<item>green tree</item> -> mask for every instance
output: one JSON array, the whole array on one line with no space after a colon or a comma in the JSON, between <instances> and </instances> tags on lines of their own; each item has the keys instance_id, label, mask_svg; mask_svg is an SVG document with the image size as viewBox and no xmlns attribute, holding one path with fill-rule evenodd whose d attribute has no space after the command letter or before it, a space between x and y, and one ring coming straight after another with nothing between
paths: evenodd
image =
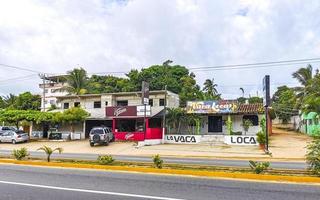
<instances>
[{"instance_id":1,"label":"green tree","mask_svg":"<svg viewBox=\"0 0 320 200\"><path fill-rule=\"evenodd\" d=\"M3 104L4 108L13 108L13 106L16 100L17 96L13 94L10 93L9 95L3 96L2 97Z\"/></svg>"},{"instance_id":2,"label":"green tree","mask_svg":"<svg viewBox=\"0 0 320 200\"><path fill-rule=\"evenodd\" d=\"M71 94L74 94L79 95L87 93L88 82L88 78L87 73L83 68L76 68L71 71L69 71L67 72L68 76L66 77L67 81L67 85L62 88L66 90Z\"/></svg>"},{"instance_id":3,"label":"green tree","mask_svg":"<svg viewBox=\"0 0 320 200\"><path fill-rule=\"evenodd\" d=\"M263 98L255 96L254 97L250 97L249 96L248 101L250 104L259 103L263 103Z\"/></svg>"},{"instance_id":4,"label":"green tree","mask_svg":"<svg viewBox=\"0 0 320 200\"><path fill-rule=\"evenodd\" d=\"M40 110L41 104L41 96L39 95L33 95L29 92L26 92L19 94L19 96L15 98L15 102L13 103L12 107L19 110Z\"/></svg>"},{"instance_id":5,"label":"green tree","mask_svg":"<svg viewBox=\"0 0 320 200\"><path fill-rule=\"evenodd\" d=\"M291 116L298 114L297 110L295 108L296 102L296 98L295 94L294 89L290 88L286 86L282 86L278 87L272 98L272 106L278 118L282 120L282 123L286 124L289 120L290 120Z\"/></svg>"},{"instance_id":6,"label":"green tree","mask_svg":"<svg viewBox=\"0 0 320 200\"><path fill-rule=\"evenodd\" d=\"M167 108L168 112L166 119L167 125L169 130L167 131L171 134L173 129L176 132L174 133L179 133L180 129L181 123L183 120L183 116L184 118L186 114L185 111L181 108Z\"/></svg>"},{"instance_id":7,"label":"green tree","mask_svg":"<svg viewBox=\"0 0 320 200\"><path fill-rule=\"evenodd\" d=\"M209 100L213 100L220 99L220 95L218 94L217 87L218 85L214 83L214 79L206 79L204 83L204 87L203 90L205 93L204 92L205 99Z\"/></svg>"},{"instance_id":8,"label":"green tree","mask_svg":"<svg viewBox=\"0 0 320 200\"><path fill-rule=\"evenodd\" d=\"M299 109L302 105L302 100L304 97L306 92L306 88L309 84L313 78L312 70L313 70L312 66L309 64L308 63L307 67L298 69L297 71L292 74L292 77L298 80L301 85L302 86L300 86L294 88L297 96L297 107L299 107Z\"/></svg>"},{"instance_id":9,"label":"green tree","mask_svg":"<svg viewBox=\"0 0 320 200\"><path fill-rule=\"evenodd\" d=\"M247 119L245 119L242 124L242 126L245 132L245 136L246 135L250 127L254 125L253 124L251 120Z\"/></svg>"},{"instance_id":10,"label":"green tree","mask_svg":"<svg viewBox=\"0 0 320 200\"><path fill-rule=\"evenodd\" d=\"M78 123L83 122L86 118L90 116L90 114L81 108L79 107L73 107L71 108L66 110L62 113L56 113L55 117L55 121L58 122L67 123L71 125L71 132L74 132L74 125Z\"/></svg>"},{"instance_id":11,"label":"green tree","mask_svg":"<svg viewBox=\"0 0 320 200\"><path fill-rule=\"evenodd\" d=\"M313 79L310 80L308 84L305 88L303 97L302 98L302 105L301 107L304 112L311 112L311 111L315 112L320 113L320 89L319 91L320 85L320 74L316 74Z\"/></svg>"}]
</instances>

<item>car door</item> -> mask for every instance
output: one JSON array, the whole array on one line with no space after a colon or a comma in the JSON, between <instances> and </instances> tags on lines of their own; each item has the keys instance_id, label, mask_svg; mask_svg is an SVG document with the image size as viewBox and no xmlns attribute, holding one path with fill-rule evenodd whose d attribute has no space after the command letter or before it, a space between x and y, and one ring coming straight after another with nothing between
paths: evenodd
<instances>
[{"instance_id":1,"label":"car door","mask_svg":"<svg viewBox=\"0 0 320 200\"><path fill-rule=\"evenodd\" d=\"M8 135L6 138L6 142L11 142L14 137L14 132L10 131L9 130Z\"/></svg>"},{"instance_id":2,"label":"car door","mask_svg":"<svg viewBox=\"0 0 320 200\"><path fill-rule=\"evenodd\" d=\"M8 142L10 137L10 131L8 131L4 133L2 137L2 142Z\"/></svg>"}]
</instances>

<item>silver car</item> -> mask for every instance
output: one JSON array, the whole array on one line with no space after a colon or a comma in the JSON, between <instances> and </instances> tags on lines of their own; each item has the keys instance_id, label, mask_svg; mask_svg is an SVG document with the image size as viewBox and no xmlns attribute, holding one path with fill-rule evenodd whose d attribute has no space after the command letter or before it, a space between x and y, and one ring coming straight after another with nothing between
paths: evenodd
<instances>
[{"instance_id":1,"label":"silver car","mask_svg":"<svg viewBox=\"0 0 320 200\"><path fill-rule=\"evenodd\" d=\"M5 142L15 144L21 142L26 142L30 139L29 138L28 134L22 131L15 131L9 130L11 131L6 131L2 133L1 132L0 138L0 142Z\"/></svg>"},{"instance_id":2,"label":"silver car","mask_svg":"<svg viewBox=\"0 0 320 200\"><path fill-rule=\"evenodd\" d=\"M111 142L115 141L115 137L111 129L107 127L96 127L92 128L89 134L90 138L89 139L90 146L92 147L96 144L110 145L109 144L109 142Z\"/></svg>"}]
</instances>

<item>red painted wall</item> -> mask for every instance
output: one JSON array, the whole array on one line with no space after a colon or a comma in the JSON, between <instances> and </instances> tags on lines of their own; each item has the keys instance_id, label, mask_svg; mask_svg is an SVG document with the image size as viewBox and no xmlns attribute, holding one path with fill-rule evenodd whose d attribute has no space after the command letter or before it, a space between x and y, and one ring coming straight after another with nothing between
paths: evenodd
<instances>
[{"instance_id":1,"label":"red painted wall","mask_svg":"<svg viewBox=\"0 0 320 200\"><path fill-rule=\"evenodd\" d=\"M162 128L149 128L149 121L147 118L146 123L146 127L147 127L145 136L144 132L115 132L116 122L115 118L114 120L113 118L113 127L112 127L116 140L125 140L138 141L142 141L145 139L162 139Z\"/></svg>"}]
</instances>

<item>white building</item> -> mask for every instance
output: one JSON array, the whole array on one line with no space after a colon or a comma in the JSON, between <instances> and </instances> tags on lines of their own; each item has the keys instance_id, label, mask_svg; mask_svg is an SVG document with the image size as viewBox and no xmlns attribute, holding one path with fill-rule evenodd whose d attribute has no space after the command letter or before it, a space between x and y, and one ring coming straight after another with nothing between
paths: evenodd
<instances>
[{"instance_id":1,"label":"white building","mask_svg":"<svg viewBox=\"0 0 320 200\"><path fill-rule=\"evenodd\" d=\"M58 76L51 76L41 77L44 82L44 83L39 84L39 88L42 89L41 98L42 96L41 105L41 110L44 111L49 111L47 110L53 106L60 107L62 106L57 102L57 97L59 97L67 95L68 94L67 90L62 89L67 85L65 75L60 75Z\"/></svg>"},{"instance_id":2,"label":"white building","mask_svg":"<svg viewBox=\"0 0 320 200\"><path fill-rule=\"evenodd\" d=\"M92 127L99 126L106 126L111 127L114 129L119 129L116 135L121 139L122 136L120 132L137 132L137 134L144 134L139 132L139 128L143 122L143 116L139 115L138 110L142 103L141 92L120 92L118 93L86 94L84 95L74 95L56 96L58 109L54 111L62 111L74 107L80 107L87 111L91 115L85 121L84 123L80 123L75 127L75 131L81 134L81 139L87 138ZM156 117L160 120L160 124L162 124L162 119L165 102L166 98L166 105L170 108L179 106L179 96L176 94L169 91L161 90L149 92L149 106L146 110L151 112L146 116L152 124L152 118ZM123 113L120 115L112 115L108 114L108 110L116 109L123 108L127 110L127 113ZM58 131L70 131L69 126L60 126ZM113 114L115 111L111 111ZM120 128L119 126L124 126Z\"/></svg>"}]
</instances>

